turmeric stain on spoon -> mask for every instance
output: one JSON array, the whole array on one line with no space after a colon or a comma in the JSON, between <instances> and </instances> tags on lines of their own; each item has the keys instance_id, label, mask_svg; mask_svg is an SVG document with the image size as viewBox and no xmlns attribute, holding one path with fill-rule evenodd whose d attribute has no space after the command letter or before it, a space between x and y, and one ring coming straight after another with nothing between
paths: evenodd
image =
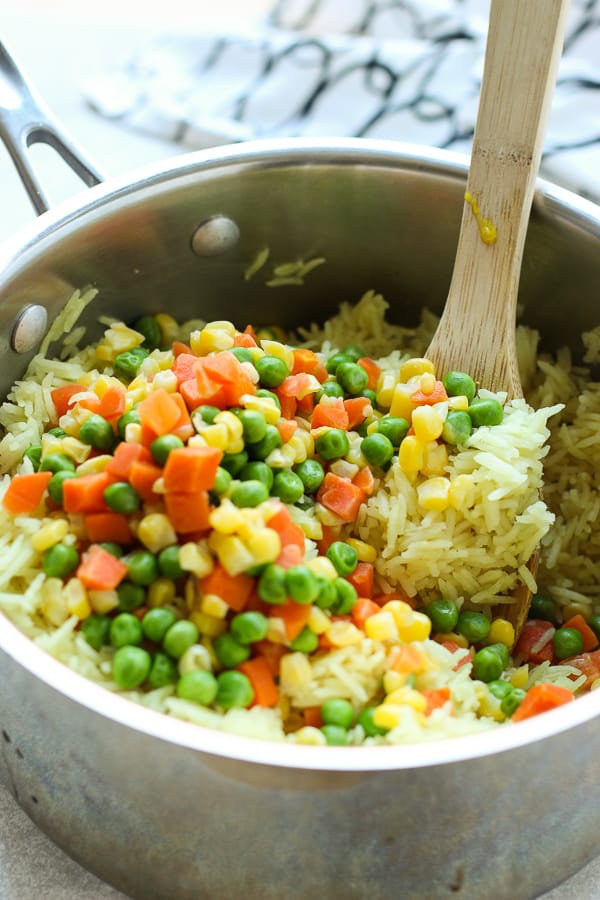
<instances>
[{"instance_id":1,"label":"turmeric stain on spoon","mask_svg":"<svg viewBox=\"0 0 600 900\"><path fill-rule=\"evenodd\" d=\"M491 245L495 243L497 239L497 231L496 227L491 220L484 218L480 210L477 198L467 191L464 195L464 199L471 207L474 216L477 222L481 239L486 244Z\"/></svg>"}]
</instances>

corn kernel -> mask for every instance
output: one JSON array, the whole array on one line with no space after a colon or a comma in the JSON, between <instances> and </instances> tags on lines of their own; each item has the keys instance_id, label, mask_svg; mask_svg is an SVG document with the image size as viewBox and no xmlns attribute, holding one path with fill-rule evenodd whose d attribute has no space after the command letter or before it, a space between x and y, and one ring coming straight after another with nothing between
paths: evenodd
<instances>
[{"instance_id":1,"label":"corn kernel","mask_svg":"<svg viewBox=\"0 0 600 900\"><path fill-rule=\"evenodd\" d=\"M42 613L47 622L56 627L60 626L68 617L68 609L65 596L63 592L63 583L61 579L57 578L47 578L43 583L41 592L42 596L40 607Z\"/></svg>"},{"instance_id":2,"label":"corn kernel","mask_svg":"<svg viewBox=\"0 0 600 900\"><path fill-rule=\"evenodd\" d=\"M398 629L393 614L388 610L383 610L373 615L366 619L364 626L365 633L369 638L379 641L385 641L398 637Z\"/></svg>"},{"instance_id":3,"label":"corn kernel","mask_svg":"<svg viewBox=\"0 0 600 900\"><path fill-rule=\"evenodd\" d=\"M319 503L317 503L314 508L314 512L318 520L324 525L330 527L336 527L345 524L342 518Z\"/></svg>"},{"instance_id":4,"label":"corn kernel","mask_svg":"<svg viewBox=\"0 0 600 900\"><path fill-rule=\"evenodd\" d=\"M254 531L244 540L247 548L254 558L254 565L260 565L274 561L279 555L282 549L280 536L271 528L265 527Z\"/></svg>"},{"instance_id":5,"label":"corn kernel","mask_svg":"<svg viewBox=\"0 0 600 900\"><path fill-rule=\"evenodd\" d=\"M143 517L140 521L137 528L137 536L141 543L152 553L156 553L168 546L177 542L177 536L168 517L164 514L160 513L152 513Z\"/></svg>"},{"instance_id":6,"label":"corn kernel","mask_svg":"<svg viewBox=\"0 0 600 900\"><path fill-rule=\"evenodd\" d=\"M248 394L244 394L241 398L241 404L247 409L261 412L268 424L275 424L281 416L279 408L274 400L268 397L260 397Z\"/></svg>"},{"instance_id":7,"label":"corn kernel","mask_svg":"<svg viewBox=\"0 0 600 900\"><path fill-rule=\"evenodd\" d=\"M306 565L308 566L315 575L321 575L330 581L336 578L338 574L336 568L328 557L324 556L317 556L307 561Z\"/></svg>"},{"instance_id":8,"label":"corn kernel","mask_svg":"<svg viewBox=\"0 0 600 900\"><path fill-rule=\"evenodd\" d=\"M190 346L193 353L199 356L204 356L214 351L221 351L230 349L234 344L234 340L235 328L232 334L229 327L232 323L221 322L213 322L208 324L202 329L191 332L190 337Z\"/></svg>"},{"instance_id":9,"label":"corn kernel","mask_svg":"<svg viewBox=\"0 0 600 900\"><path fill-rule=\"evenodd\" d=\"M515 688L525 689L527 685L529 676L528 665L523 665L511 671L509 678L510 682L513 686Z\"/></svg>"},{"instance_id":10,"label":"corn kernel","mask_svg":"<svg viewBox=\"0 0 600 900\"><path fill-rule=\"evenodd\" d=\"M235 440L243 437L243 424L239 418L228 410L219 412L215 417L214 422L219 425L224 425L227 429L229 440Z\"/></svg>"},{"instance_id":11,"label":"corn kernel","mask_svg":"<svg viewBox=\"0 0 600 900\"><path fill-rule=\"evenodd\" d=\"M142 344L145 338L142 334L129 328L123 322L116 322L109 328L106 331L103 338L96 348L96 355L98 359L112 363L118 354L132 349Z\"/></svg>"},{"instance_id":12,"label":"corn kernel","mask_svg":"<svg viewBox=\"0 0 600 900\"><path fill-rule=\"evenodd\" d=\"M397 374L392 370L387 370L383 369L379 377L376 392L376 396L378 407L387 408L391 406L394 390L398 380Z\"/></svg>"},{"instance_id":13,"label":"corn kernel","mask_svg":"<svg viewBox=\"0 0 600 900\"><path fill-rule=\"evenodd\" d=\"M217 595L213 594L204 594L201 599L200 606L201 612L218 619L225 619L230 609L229 605L221 598Z\"/></svg>"},{"instance_id":14,"label":"corn kernel","mask_svg":"<svg viewBox=\"0 0 600 900\"><path fill-rule=\"evenodd\" d=\"M434 441L441 436L444 424L444 420L438 411L431 406L425 405L416 407L412 414L412 423L416 437L424 443L430 441Z\"/></svg>"},{"instance_id":15,"label":"corn kernel","mask_svg":"<svg viewBox=\"0 0 600 900\"><path fill-rule=\"evenodd\" d=\"M53 453L61 452L62 448L62 440L54 435L46 433L41 436L41 456L42 460L46 456Z\"/></svg>"},{"instance_id":16,"label":"corn kernel","mask_svg":"<svg viewBox=\"0 0 600 900\"><path fill-rule=\"evenodd\" d=\"M272 643L284 645L288 643L287 632L283 620L274 616L268 618L268 626L266 639Z\"/></svg>"},{"instance_id":17,"label":"corn kernel","mask_svg":"<svg viewBox=\"0 0 600 900\"><path fill-rule=\"evenodd\" d=\"M450 483L449 479L445 477L432 477L417 486L417 496L419 505L426 510L442 512L448 508L449 502L448 498Z\"/></svg>"},{"instance_id":18,"label":"corn kernel","mask_svg":"<svg viewBox=\"0 0 600 900\"><path fill-rule=\"evenodd\" d=\"M398 637L407 644L416 641L422 642L429 638L431 631L431 620L425 614L415 611L412 615L411 621L407 624L398 627Z\"/></svg>"},{"instance_id":19,"label":"corn kernel","mask_svg":"<svg viewBox=\"0 0 600 900\"><path fill-rule=\"evenodd\" d=\"M88 599L93 612L99 614L105 614L115 609L119 604L119 597L116 589L109 589L105 590L88 590Z\"/></svg>"},{"instance_id":20,"label":"corn kernel","mask_svg":"<svg viewBox=\"0 0 600 900\"><path fill-rule=\"evenodd\" d=\"M209 446L226 451L230 441L228 429L225 424L212 424L202 429L201 436Z\"/></svg>"},{"instance_id":21,"label":"corn kernel","mask_svg":"<svg viewBox=\"0 0 600 900\"><path fill-rule=\"evenodd\" d=\"M384 704L408 706L418 712L424 712L427 706L427 702L425 696L419 692L405 685L388 694L384 701Z\"/></svg>"},{"instance_id":22,"label":"corn kernel","mask_svg":"<svg viewBox=\"0 0 600 900\"><path fill-rule=\"evenodd\" d=\"M385 603L382 607L383 611L391 613L398 628L412 623L413 609L407 602L400 600L392 600Z\"/></svg>"},{"instance_id":23,"label":"corn kernel","mask_svg":"<svg viewBox=\"0 0 600 900\"><path fill-rule=\"evenodd\" d=\"M200 542L188 542L180 547L179 554L179 564L184 571L192 573L198 578L202 578L209 574L214 569L214 561L206 542L202 541Z\"/></svg>"},{"instance_id":24,"label":"corn kernel","mask_svg":"<svg viewBox=\"0 0 600 900\"><path fill-rule=\"evenodd\" d=\"M254 558L240 538L233 535L223 536L216 551L221 563L229 575L236 575L245 571L254 565Z\"/></svg>"},{"instance_id":25,"label":"corn kernel","mask_svg":"<svg viewBox=\"0 0 600 900\"><path fill-rule=\"evenodd\" d=\"M317 606L313 605L311 608L309 618L307 624L311 631L318 635L326 633L332 623L328 615Z\"/></svg>"},{"instance_id":26,"label":"corn kernel","mask_svg":"<svg viewBox=\"0 0 600 900\"><path fill-rule=\"evenodd\" d=\"M376 708L373 714L373 722L377 727L390 730L400 725L404 717L405 712L405 708L399 705L383 704Z\"/></svg>"},{"instance_id":27,"label":"corn kernel","mask_svg":"<svg viewBox=\"0 0 600 900\"><path fill-rule=\"evenodd\" d=\"M131 422L126 424L125 431L125 442L130 443L141 443L142 437L142 427L140 423Z\"/></svg>"},{"instance_id":28,"label":"corn kernel","mask_svg":"<svg viewBox=\"0 0 600 900\"><path fill-rule=\"evenodd\" d=\"M69 580L64 588L66 602L69 613L76 616L79 620L83 620L91 615L92 611L88 597L87 590L84 585L78 578L74 577Z\"/></svg>"},{"instance_id":29,"label":"corn kernel","mask_svg":"<svg viewBox=\"0 0 600 900\"><path fill-rule=\"evenodd\" d=\"M348 538L345 542L356 551L359 561L369 563L374 563L377 556L377 552L375 548L360 539Z\"/></svg>"},{"instance_id":30,"label":"corn kernel","mask_svg":"<svg viewBox=\"0 0 600 900\"><path fill-rule=\"evenodd\" d=\"M400 380L403 382L408 382L412 377L419 376L425 373L434 374L435 370L433 363L429 360L425 358L420 358L416 357L408 360L403 363L400 368Z\"/></svg>"},{"instance_id":31,"label":"corn kernel","mask_svg":"<svg viewBox=\"0 0 600 900\"><path fill-rule=\"evenodd\" d=\"M448 409L454 410L467 411L469 406L468 398L464 395L456 395L458 396L449 397L447 403L448 401Z\"/></svg>"},{"instance_id":32,"label":"corn kernel","mask_svg":"<svg viewBox=\"0 0 600 900\"><path fill-rule=\"evenodd\" d=\"M325 736L321 730L313 726L303 726L294 733L294 738L295 742L302 745L315 746L325 746L327 742Z\"/></svg>"},{"instance_id":33,"label":"corn kernel","mask_svg":"<svg viewBox=\"0 0 600 900\"><path fill-rule=\"evenodd\" d=\"M486 642L487 644L501 643L510 649L513 647L515 640L515 629L511 622L502 618L497 618L492 621Z\"/></svg>"},{"instance_id":34,"label":"corn kernel","mask_svg":"<svg viewBox=\"0 0 600 900\"><path fill-rule=\"evenodd\" d=\"M152 390L162 389L169 393L176 393L178 386L177 375L172 371L158 371L154 376L152 383Z\"/></svg>"},{"instance_id":35,"label":"corn kernel","mask_svg":"<svg viewBox=\"0 0 600 900\"><path fill-rule=\"evenodd\" d=\"M501 709L501 700L490 693L488 689L479 697L478 714L483 717L491 718L498 722L504 721L506 717L505 716Z\"/></svg>"},{"instance_id":36,"label":"corn kernel","mask_svg":"<svg viewBox=\"0 0 600 900\"><path fill-rule=\"evenodd\" d=\"M72 458L78 464L83 463L89 457L91 450L91 446L80 441L78 438L69 435L61 439L61 448L64 453Z\"/></svg>"},{"instance_id":37,"label":"corn kernel","mask_svg":"<svg viewBox=\"0 0 600 900\"><path fill-rule=\"evenodd\" d=\"M423 394L428 395L432 394L436 384L435 374L429 372L425 372L420 376L419 381L419 388Z\"/></svg>"},{"instance_id":38,"label":"corn kernel","mask_svg":"<svg viewBox=\"0 0 600 900\"><path fill-rule=\"evenodd\" d=\"M461 634L453 632L448 632L450 633L438 634L437 638L441 641L447 641L452 642L462 648L466 649L469 647L469 643L468 639Z\"/></svg>"},{"instance_id":39,"label":"corn kernel","mask_svg":"<svg viewBox=\"0 0 600 900\"><path fill-rule=\"evenodd\" d=\"M448 497L449 505L455 509L460 511L471 507L474 501L474 483L472 475L468 474L460 474L451 480L448 493Z\"/></svg>"},{"instance_id":40,"label":"corn kernel","mask_svg":"<svg viewBox=\"0 0 600 900\"><path fill-rule=\"evenodd\" d=\"M155 320L159 327L161 334L161 344L165 346L171 345L178 337L179 329L177 321L170 315L163 313L155 314Z\"/></svg>"},{"instance_id":41,"label":"corn kernel","mask_svg":"<svg viewBox=\"0 0 600 900\"><path fill-rule=\"evenodd\" d=\"M295 454L294 448L287 444L274 449L265 459L265 463L272 468L289 468L294 464Z\"/></svg>"},{"instance_id":42,"label":"corn kernel","mask_svg":"<svg viewBox=\"0 0 600 900\"><path fill-rule=\"evenodd\" d=\"M175 601L176 592L175 591L175 586L171 580L163 577L159 577L148 587L147 596L147 603L149 607L154 608L160 607L171 604Z\"/></svg>"},{"instance_id":43,"label":"corn kernel","mask_svg":"<svg viewBox=\"0 0 600 900\"><path fill-rule=\"evenodd\" d=\"M284 344L277 341L263 339L261 342L261 346L265 353L271 356L275 356L283 361L291 372L294 366L294 356L292 348Z\"/></svg>"},{"instance_id":44,"label":"corn kernel","mask_svg":"<svg viewBox=\"0 0 600 900\"><path fill-rule=\"evenodd\" d=\"M414 410L416 409L416 404L412 401L411 397L415 390L414 385L400 382L394 386L390 407L390 415L401 417L410 422Z\"/></svg>"},{"instance_id":45,"label":"corn kernel","mask_svg":"<svg viewBox=\"0 0 600 900\"><path fill-rule=\"evenodd\" d=\"M433 441L425 443L423 450L423 463L421 469L422 474L428 477L444 475L448 464L448 452L445 444Z\"/></svg>"},{"instance_id":46,"label":"corn kernel","mask_svg":"<svg viewBox=\"0 0 600 900\"><path fill-rule=\"evenodd\" d=\"M403 673L390 669L383 674L383 686L385 691L388 695L406 685L407 679L407 673Z\"/></svg>"},{"instance_id":47,"label":"corn kernel","mask_svg":"<svg viewBox=\"0 0 600 900\"><path fill-rule=\"evenodd\" d=\"M63 540L69 532L69 525L67 521L63 519L55 519L42 526L36 533L31 536L31 545L35 551L41 553Z\"/></svg>"},{"instance_id":48,"label":"corn kernel","mask_svg":"<svg viewBox=\"0 0 600 900\"><path fill-rule=\"evenodd\" d=\"M294 434L287 444L294 450L294 464L298 464L305 461L308 457L307 449L304 441L298 434Z\"/></svg>"},{"instance_id":49,"label":"corn kernel","mask_svg":"<svg viewBox=\"0 0 600 900\"><path fill-rule=\"evenodd\" d=\"M312 666L309 660L305 654L300 652L293 652L283 656L280 665L280 683L283 688L294 687L302 687L308 685L312 679Z\"/></svg>"},{"instance_id":50,"label":"corn kernel","mask_svg":"<svg viewBox=\"0 0 600 900\"><path fill-rule=\"evenodd\" d=\"M190 577L185 581L184 596L186 607L189 611L198 611L200 603L200 595L198 581L194 578Z\"/></svg>"},{"instance_id":51,"label":"corn kernel","mask_svg":"<svg viewBox=\"0 0 600 900\"><path fill-rule=\"evenodd\" d=\"M409 476L415 476L420 470L423 463L423 444L413 435L407 435L400 444L398 457L400 466L403 472Z\"/></svg>"},{"instance_id":52,"label":"corn kernel","mask_svg":"<svg viewBox=\"0 0 600 900\"><path fill-rule=\"evenodd\" d=\"M210 526L217 532L224 535L236 533L244 524L244 515L241 509L237 507L227 498L223 498L220 505L211 511L209 518Z\"/></svg>"},{"instance_id":53,"label":"corn kernel","mask_svg":"<svg viewBox=\"0 0 600 900\"><path fill-rule=\"evenodd\" d=\"M223 633L227 628L227 623L225 619L220 619L209 615L199 610L193 610L189 616L190 620L195 624L201 634L211 637L216 637Z\"/></svg>"},{"instance_id":54,"label":"corn kernel","mask_svg":"<svg viewBox=\"0 0 600 900\"><path fill-rule=\"evenodd\" d=\"M194 644L187 648L179 659L178 664L178 670L181 676L191 671L212 671L213 667L213 660L210 651L202 644Z\"/></svg>"},{"instance_id":55,"label":"corn kernel","mask_svg":"<svg viewBox=\"0 0 600 900\"><path fill-rule=\"evenodd\" d=\"M350 622L342 621L333 621L326 633L328 639L335 647L351 646L359 643L364 639L364 634L357 626Z\"/></svg>"}]
</instances>

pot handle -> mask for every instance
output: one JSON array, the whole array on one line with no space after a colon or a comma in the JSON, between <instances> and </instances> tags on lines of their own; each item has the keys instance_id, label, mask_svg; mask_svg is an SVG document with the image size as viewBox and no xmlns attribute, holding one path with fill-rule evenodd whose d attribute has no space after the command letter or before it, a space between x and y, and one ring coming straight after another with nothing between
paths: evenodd
<instances>
[{"instance_id":1,"label":"pot handle","mask_svg":"<svg viewBox=\"0 0 600 900\"><path fill-rule=\"evenodd\" d=\"M50 203L32 164L29 148L36 143L44 143L52 147L89 188L105 180L95 165L91 163L75 141L60 127L29 85L4 43L0 40L0 138L5 145L16 167L25 188L37 213L41 214L50 208Z\"/></svg>"}]
</instances>

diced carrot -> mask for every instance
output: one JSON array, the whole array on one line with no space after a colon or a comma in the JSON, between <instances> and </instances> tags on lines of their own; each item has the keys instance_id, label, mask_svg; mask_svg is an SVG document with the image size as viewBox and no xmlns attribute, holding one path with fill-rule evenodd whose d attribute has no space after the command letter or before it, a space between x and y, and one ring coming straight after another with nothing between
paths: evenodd
<instances>
[{"instance_id":1,"label":"diced carrot","mask_svg":"<svg viewBox=\"0 0 600 900\"><path fill-rule=\"evenodd\" d=\"M274 392L279 399L281 410L281 415L283 418L292 419L296 414L298 402L294 396L288 395L282 393L280 387L274 389Z\"/></svg>"},{"instance_id":2,"label":"diced carrot","mask_svg":"<svg viewBox=\"0 0 600 900\"><path fill-rule=\"evenodd\" d=\"M265 659L273 675L278 676L280 672L281 658L289 652L288 648L282 644L274 643L266 639L253 644L253 646L257 654ZM247 611L250 607L250 601L249 601L245 608ZM270 606L269 615L272 613L274 607Z\"/></svg>"},{"instance_id":3,"label":"diced carrot","mask_svg":"<svg viewBox=\"0 0 600 900\"><path fill-rule=\"evenodd\" d=\"M304 554L304 550L300 549L296 544L283 544L280 552L275 561L276 564L286 569L303 562Z\"/></svg>"},{"instance_id":4,"label":"diced carrot","mask_svg":"<svg viewBox=\"0 0 600 900\"><path fill-rule=\"evenodd\" d=\"M199 585L203 594L212 594L217 596L237 612L244 609L255 584L254 578L244 573L233 575L228 573L222 564L218 562L210 573L199 581Z\"/></svg>"},{"instance_id":5,"label":"diced carrot","mask_svg":"<svg viewBox=\"0 0 600 900\"><path fill-rule=\"evenodd\" d=\"M49 481L52 476L52 472L36 472L38 473L14 475L3 497L2 503L5 510L11 514L25 514L34 512L39 505L46 490Z\"/></svg>"},{"instance_id":6,"label":"diced carrot","mask_svg":"<svg viewBox=\"0 0 600 900\"><path fill-rule=\"evenodd\" d=\"M372 390L376 389L381 373L381 369L374 360L369 357L363 357L358 360L358 364L367 372L368 379L367 387Z\"/></svg>"},{"instance_id":7,"label":"diced carrot","mask_svg":"<svg viewBox=\"0 0 600 900\"><path fill-rule=\"evenodd\" d=\"M273 612L273 616L281 619L284 623L286 634L289 641L293 641L300 633L307 624L311 614L312 604L299 604L289 598L284 604L277 605Z\"/></svg>"},{"instance_id":8,"label":"diced carrot","mask_svg":"<svg viewBox=\"0 0 600 900\"><path fill-rule=\"evenodd\" d=\"M359 597L372 598L374 582L374 568L372 563L364 562L358 562L357 566L347 579L355 588Z\"/></svg>"},{"instance_id":9,"label":"diced carrot","mask_svg":"<svg viewBox=\"0 0 600 900\"><path fill-rule=\"evenodd\" d=\"M357 626L362 629L364 629L364 624L369 617L380 612L380 607L367 597L361 597L359 596L352 609L352 618Z\"/></svg>"},{"instance_id":10,"label":"diced carrot","mask_svg":"<svg viewBox=\"0 0 600 900\"><path fill-rule=\"evenodd\" d=\"M171 433L180 438L185 443L196 432L192 424L188 409L184 399L180 393L174 392L171 396L178 407L180 413L179 418L171 429Z\"/></svg>"},{"instance_id":11,"label":"diced carrot","mask_svg":"<svg viewBox=\"0 0 600 900\"><path fill-rule=\"evenodd\" d=\"M105 471L104 472L81 476L75 478L67 479L63 482L63 509L70 514L85 514L109 511L103 495L106 488L117 479Z\"/></svg>"},{"instance_id":12,"label":"diced carrot","mask_svg":"<svg viewBox=\"0 0 600 900\"><path fill-rule=\"evenodd\" d=\"M339 517L345 523L350 523L356 520L360 507L365 499L365 492L350 481L328 471L317 494L317 500L324 506Z\"/></svg>"},{"instance_id":13,"label":"diced carrot","mask_svg":"<svg viewBox=\"0 0 600 900\"><path fill-rule=\"evenodd\" d=\"M195 377L181 383L179 386L179 390L189 411L193 411L205 402L199 390L196 378Z\"/></svg>"},{"instance_id":14,"label":"diced carrot","mask_svg":"<svg viewBox=\"0 0 600 900\"><path fill-rule=\"evenodd\" d=\"M79 384L67 384L56 388L51 391L51 397L55 407L57 418L62 417L69 409L73 405L71 399L74 395L86 391L85 387Z\"/></svg>"},{"instance_id":15,"label":"diced carrot","mask_svg":"<svg viewBox=\"0 0 600 900\"><path fill-rule=\"evenodd\" d=\"M418 405L432 405L447 400L448 396L445 387L441 381L436 381L432 392L426 393L421 390L418 390L409 395L412 402Z\"/></svg>"},{"instance_id":16,"label":"diced carrot","mask_svg":"<svg viewBox=\"0 0 600 900\"><path fill-rule=\"evenodd\" d=\"M353 397L343 401L344 407L348 415L348 429L351 430L362 423L365 419L368 412L371 407L371 401L365 397Z\"/></svg>"},{"instance_id":17,"label":"diced carrot","mask_svg":"<svg viewBox=\"0 0 600 900\"><path fill-rule=\"evenodd\" d=\"M531 662L537 664L552 660L554 655L553 640L555 629L550 623L544 620L530 619L525 622L515 646L513 654L517 662Z\"/></svg>"},{"instance_id":18,"label":"diced carrot","mask_svg":"<svg viewBox=\"0 0 600 900\"><path fill-rule=\"evenodd\" d=\"M392 592L380 594L372 598L378 605L383 606L388 602L394 600L400 600L408 604L413 609L417 609L418 604L415 598L410 597L401 591L392 591Z\"/></svg>"},{"instance_id":19,"label":"diced carrot","mask_svg":"<svg viewBox=\"0 0 600 900\"><path fill-rule=\"evenodd\" d=\"M138 493L144 502L152 503L157 500L159 496L153 489L156 482L162 475L162 469L151 461L143 460L139 460L134 462L131 466L128 478L129 483Z\"/></svg>"},{"instance_id":20,"label":"diced carrot","mask_svg":"<svg viewBox=\"0 0 600 900\"><path fill-rule=\"evenodd\" d=\"M563 628L571 628L576 630L581 634L583 641L583 651L586 652L593 650L598 647L599 641L597 636L581 614L573 615L568 621L563 623Z\"/></svg>"},{"instance_id":21,"label":"diced carrot","mask_svg":"<svg viewBox=\"0 0 600 900\"><path fill-rule=\"evenodd\" d=\"M258 346L258 340L255 329L254 329L253 325L249 323L246 326L243 333L247 335L251 336L254 341L256 346Z\"/></svg>"},{"instance_id":22,"label":"diced carrot","mask_svg":"<svg viewBox=\"0 0 600 900\"><path fill-rule=\"evenodd\" d=\"M258 345L252 335L244 332L245 333L237 334L234 338L234 347L254 348Z\"/></svg>"},{"instance_id":23,"label":"diced carrot","mask_svg":"<svg viewBox=\"0 0 600 900\"><path fill-rule=\"evenodd\" d=\"M426 707L424 711L425 716L429 716L434 710L442 707L450 698L450 690L447 686L436 689L426 689L421 692L425 698L427 703Z\"/></svg>"},{"instance_id":24,"label":"diced carrot","mask_svg":"<svg viewBox=\"0 0 600 900\"><path fill-rule=\"evenodd\" d=\"M390 668L397 672L406 673L413 673L423 669L424 658L420 649L410 644L400 644L393 649L393 653L390 664Z\"/></svg>"},{"instance_id":25,"label":"diced carrot","mask_svg":"<svg viewBox=\"0 0 600 900\"><path fill-rule=\"evenodd\" d=\"M342 398L333 398L333 401L325 405L322 400L315 406L311 423L311 429L315 429L324 426L346 430L348 429L349 418Z\"/></svg>"},{"instance_id":26,"label":"diced carrot","mask_svg":"<svg viewBox=\"0 0 600 900\"><path fill-rule=\"evenodd\" d=\"M292 521L289 511L283 503L280 503L278 511L266 521L267 526L277 532L280 536L282 547L290 545L296 545L304 555L305 547L305 540L304 533L300 527Z\"/></svg>"},{"instance_id":27,"label":"diced carrot","mask_svg":"<svg viewBox=\"0 0 600 900\"><path fill-rule=\"evenodd\" d=\"M555 684L541 683L535 685L529 689L523 701L512 716L512 722L518 722L560 706L574 699L573 693L568 689Z\"/></svg>"},{"instance_id":28,"label":"diced carrot","mask_svg":"<svg viewBox=\"0 0 600 900\"><path fill-rule=\"evenodd\" d=\"M305 707L302 711L302 717L304 726L320 728L324 725L320 706L313 706L311 707Z\"/></svg>"},{"instance_id":29,"label":"diced carrot","mask_svg":"<svg viewBox=\"0 0 600 900\"><path fill-rule=\"evenodd\" d=\"M207 446L188 446L180 448L175 448L169 453L163 470L164 486L167 492L173 491L194 493L200 490L211 490L214 484L217 470L223 454L221 450L215 447Z\"/></svg>"},{"instance_id":30,"label":"diced carrot","mask_svg":"<svg viewBox=\"0 0 600 900\"><path fill-rule=\"evenodd\" d=\"M177 354L172 366L172 370L177 378L178 386L187 381L195 379L196 375L196 365L198 358L188 349Z\"/></svg>"},{"instance_id":31,"label":"diced carrot","mask_svg":"<svg viewBox=\"0 0 600 900\"><path fill-rule=\"evenodd\" d=\"M561 664L572 666L577 669L587 678L582 687L584 690L590 688L600 677L600 649L595 651L582 653L576 656L561 660Z\"/></svg>"},{"instance_id":32,"label":"diced carrot","mask_svg":"<svg viewBox=\"0 0 600 900\"><path fill-rule=\"evenodd\" d=\"M180 410L178 404L164 388L158 388L152 392L138 404L137 410L141 423L160 436L169 433L178 421L180 417Z\"/></svg>"},{"instance_id":33,"label":"diced carrot","mask_svg":"<svg viewBox=\"0 0 600 900\"><path fill-rule=\"evenodd\" d=\"M315 406L315 394L311 393L297 401L297 413L307 417L311 415Z\"/></svg>"},{"instance_id":34,"label":"diced carrot","mask_svg":"<svg viewBox=\"0 0 600 900\"><path fill-rule=\"evenodd\" d=\"M99 543L107 541L112 541L122 544L129 544L134 540L129 525L129 521L126 515L121 514L110 511L106 512L95 513L84 516L84 525L89 541L93 543Z\"/></svg>"},{"instance_id":35,"label":"diced carrot","mask_svg":"<svg viewBox=\"0 0 600 900\"><path fill-rule=\"evenodd\" d=\"M176 340L173 341L171 349L176 359L183 354L188 354L193 355L191 349L189 345L180 341Z\"/></svg>"},{"instance_id":36,"label":"diced carrot","mask_svg":"<svg viewBox=\"0 0 600 900\"><path fill-rule=\"evenodd\" d=\"M247 676L254 692L254 698L251 706L255 705L263 707L272 707L277 705L279 698L279 691L267 660L260 656L256 656L244 662L237 666L238 670Z\"/></svg>"},{"instance_id":37,"label":"diced carrot","mask_svg":"<svg viewBox=\"0 0 600 900\"><path fill-rule=\"evenodd\" d=\"M282 418L275 424L278 430L282 439L283 443L287 443L294 435L298 427L298 423L293 419L288 419Z\"/></svg>"},{"instance_id":38,"label":"diced carrot","mask_svg":"<svg viewBox=\"0 0 600 900\"><path fill-rule=\"evenodd\" d=\"M314 380L308 373L300 372L299 373L290 375L285 378L278 388L278 396L293 397L300 399L305 396L316 393L319 385L315 385Z\"/></svg>"},{"instance_id":39,"label":"diced carrot","mask_svg":"<svg viewBox=\"0 0 600 900\"><path fill-rule=\"evenodd\" d=\"M77 578L90 590L110 590L116 588L128 573L127 565L97 544L92 544L84 554L76 571Z\"/></svg>"},{"instance_id":40,"label":"diced carrot","mask_svg":"<svg viewBox=\"0 0 600 900\"><path fill-rule=\"evenodd\" d=\"M302 372L313 375L322 383L327 380L328 376L327 370L325 366L314 351L304 348L294 349L294 364L292 370L292 376Z\"/></svg>"},{"instance_id":41,"label":"diced carrot","mask_svg":"<svg viewBox=\"0 0 600 900\"><path fill-rule=\"evenodd\" d=\"M79 406L95 414L100 414L101 406L101 401L97 394L93 391L86 391L87 395L81 398L78 402Z\"/></svg>"},{"instance_id":42,"label":"diced carrot","mask_svg":"<svg viewBox=\"0 0 600 900\"><path fill-rule=\"evenodd\" d=\"M216 406L222 410L227 406L226 391L226 386L214 377L204 366L204 358L199 358L195 370L195 382L198 396L200 399L200 403ZM184 386L187 386L188 394L191 390L186 380L180 389L183 393Z\"/></svg>"},{"instance_id":43,"label":"diced carrot","mask_svg":"<svg viewBox=\"0 0 600 900\"><path fill-rule=\"evenodd\" d=\"M374 490L375 480L372 471L368 465L360 469L352 479L352 483L356 486L362 489L367 496L370 496Z\"/></svg>"},{"instance_id":44,"label":"diced carrot","mask_svg":"<svg viewBox=\"0 0 600 900\"><path fill-rule=\"evenodd\" d=\"M138 461L148 461L152 458L150 452L143 444L122 441L116 447L112 458L106 466L105 471L118 480L124 481L128 480L132 464Z\"/></svg>"},{"instance_id":45,"label":"diced carrot","mask_svg":"<svg viewBox=\"0 0 600 900\"><path fill-rule=\"evenodd\" d=\"M236 357L228 351L221 351L200 359L204 369L213 380L221 384L225 389L226 402L228 406L238 405L243 394L256 394L256 387L251 380L249 375Z\"/></svg>"},{"instance_id":46,"label":"diced carrot","mask_svg":"<svg viewBox=\"0 0 600 900\"><path fill-rule=\"evenodd\" d=\"M126 411L126 391L124 387L119 385L110 385L100 399L100 404L98 412L102 417L111 422L119 418Z\"/></svg>"},{"instance_id":47,"label":"diced carrot","mask_svg":"<svg viewBox=\"0 0 600 900\"><path fill-rule=\"evenodd\" d=\"M334 527L323 525L322 530L323 536L317 543L318 550L321 555L325 555L330 545L339 539L340 531L340 527L338 526Z\"/></svg>"},{"instance_id":48,"label":"diced carrot","mask_svg":"<svg viewBox=\"0 0 600 900\"><path fill-rule=\"evenodd\" d=\"M202 533L207 531L210 525L209 520L210 505L207 491L200 491L196 493L169 492L165 496L165 505L167 514L175 531L180 534Z\"/></svg>"}]
</instances>

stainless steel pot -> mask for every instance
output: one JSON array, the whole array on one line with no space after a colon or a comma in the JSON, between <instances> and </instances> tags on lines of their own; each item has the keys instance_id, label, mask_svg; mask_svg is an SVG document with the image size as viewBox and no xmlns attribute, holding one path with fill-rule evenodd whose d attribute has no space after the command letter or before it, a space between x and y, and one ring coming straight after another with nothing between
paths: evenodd
<instances>
[{"instance_id":1,"label":"stainless steel pot","mask_svg":"<svg viewBox=\"0 0 600 900\"><path fill-rule=\"evenodd\" d=\"M561 881L600 851L600 692L527 722L477 736L424 745L374 748L298 747L227 735L165 718L91 684L45 654L0 615L0 739L4 775L18 801L37 824L84 866L136 898L224 898L385 900L453 896L528 899ZM264 142L194 154L94 188L50 213L0 249L0 392L5 392L36 350L46 311L52 319L74 288L93 284L100 294L87 315L91 335L99 312L132 317L143 311L169 310L179 317L198 316L290 325L328 317L342 300L355 300L368 287L384 292L398 321L414 322L423 303L439 311L448 286L462 204L466 163L449 154L391 143L333 140ZM540 330L546 347L569 343L578 353L580 333L600 320L600 209L541 182L535 199L522 273L522 318ZM268 245L273 263L323 254L328 262L309 275L305 287L267 288L261 273L247 282L242 275L256 253Z\"/></svg>"}]
</instances>

